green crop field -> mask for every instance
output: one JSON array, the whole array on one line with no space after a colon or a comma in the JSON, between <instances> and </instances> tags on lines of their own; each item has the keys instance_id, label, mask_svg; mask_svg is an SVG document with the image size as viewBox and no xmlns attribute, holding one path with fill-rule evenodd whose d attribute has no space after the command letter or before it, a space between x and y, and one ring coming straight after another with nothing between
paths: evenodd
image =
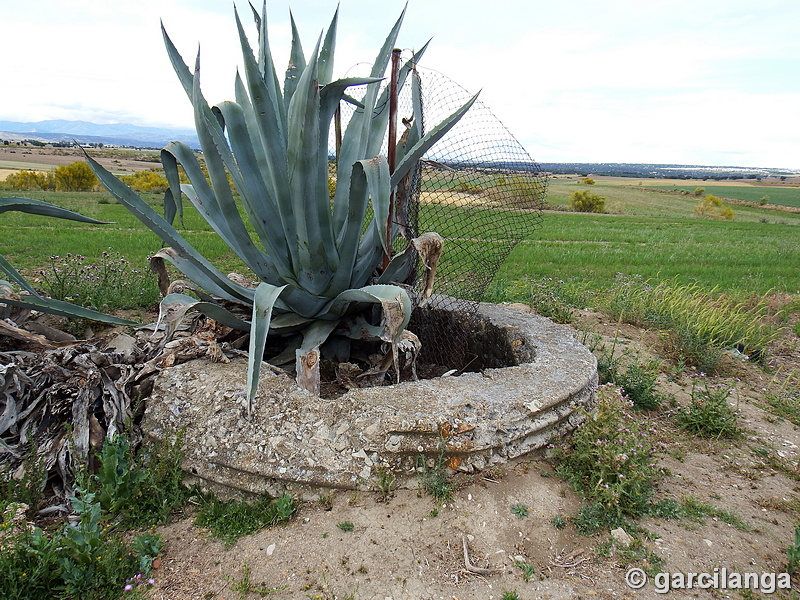
<instances>
[{"instance_id":1,"label":"green crop field","mask_svg":"<svg viewBox=\"0 0 800 600\"><path fill-rule=\"evenodd\" d=\"M599 181L591 187L572 180L557 178L551 181L546 200L553 206L566 205L571 192L587 188L605 197L609 214L587 214L547 210L540 228L517 246L496 277L501 286L529 278L551 277L574 282L590 290L613 286L617 272L660 280L673 278L723 292L763 294L771 290L796 294L800 288L800 214L747 206L734 206L734 221L703 220L692 213L699 198L680 194L670 194L638 186ZM96 226L11 212L0 216L0 252L32 279L38 270L47 266L50 255L81 254L92 260L110 247L124 255L134 264L146 266L146 257L161 248L160 241L105 192L76 193L28 192L19 195L46 200L111 223ZM178 229L224 272L243 271L243 266L192 207L187 204L183 227ZM446 211L440 234L449 235L447 223L455 224L471 218L476 223L492 208L466 208L422 205L423 219L426 210ZM480 253L480 232L475 225L475 253ZM151 204L158 210L160 201L156 195L148 197Z\"/></svg>"}]
</instances>

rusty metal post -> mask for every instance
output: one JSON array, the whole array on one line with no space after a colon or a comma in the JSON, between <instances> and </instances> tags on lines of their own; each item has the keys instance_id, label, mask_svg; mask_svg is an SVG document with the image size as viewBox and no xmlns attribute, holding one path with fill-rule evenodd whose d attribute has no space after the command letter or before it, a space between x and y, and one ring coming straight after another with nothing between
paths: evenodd
<instances>
[{"instance_id":1,"label":"rusty metal post","mask_svg":"<svg viewBox=\"0 0 800 600\"><path fill-rule=\"evenodd\" d=\"M398 78L401 49L395 48L392 53L391 62L391 73L389 95L389 118L388 131L387 158L390 174L394 173L396 160L398 93ZM389 212L386 227L386 246L389 251L384 253L383 264L384 269L387 267L391 259L392 247L392 225L394 217L394 210L395 192L393 189L390 194L389 205Z\"/></svg>"}]
</instances>

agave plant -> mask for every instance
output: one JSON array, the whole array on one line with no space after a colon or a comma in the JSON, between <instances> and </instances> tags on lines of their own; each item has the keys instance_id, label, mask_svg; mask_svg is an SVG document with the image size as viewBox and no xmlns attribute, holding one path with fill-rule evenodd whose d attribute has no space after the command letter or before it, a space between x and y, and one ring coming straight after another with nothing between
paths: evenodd
<instances>
[{"instance_id":1,"label":"agave plant","mask_svg":"<svg viewBox=\"0 0 800 600\"><path fill-rule=\"evenodd\" d=\"M417 118L397 146L397 161L393 172L382 152L389 121L389 86L382 85L404 14L397 20L376 58L369 77L332 80L338 8L327 31L307 57L304 53L293 17L290 62L281 88L268 41L266 8L252 11L259 34L258 50L254 54L239 17L235 15L245 68L235 79L235 100L210 107L201 93L199 52L193 71L189 69L162 26L164 39L174 70L191 101L208 177L190 146L174 141L160 153L170 187L165 197L164 218L91 158L89 162L102 183L167 245L157 256L169 261L198 288L199 300L187 295L172 293L163 298L162 307L179 314L192 307L231 327L251 331L247 391L251 407L268 334L285 336L298 366L298 380L315 392L318 386L317 360L322 343L339 358L347 357L350 338L372 337L389 343L393 350L409 321L412 303L406 290L391 282L404 280L417 258L412 250L392 255L391 238L397 235L397 224L385 235L390 216L390 194L423 156L469 109L475 97L424 135ZM190 246L171 224L175 216L181 214L183 193L260 281L255 290L226 277ZM356 106L342 139L336 163L335 195L330 197L328 141L334 116L342 101ZM425 46L399 68L398 88L410 80L419 107L419 84L413 69ZM380 325L366 315L375 304L383 309ZM353 85L366 87L360 102L346 93ZM232 304L248 307L245 318L228 308ZM239 211L241 205L255 234L251 236ZM191 183L180 184L179 165ZM384 255L392 259L382 267Z\"/></svg>"},{"instance_id":2,"label":"agave plant","mask_svg":"<svg viewBox=\"0 0 800 600\"><path fill-rule=\"evenodd\" d=\"M25 310L33 310L66 317L88 319L117 325L134 325L132 321L112 316L68 302L41 296L4 256L0 254L0 272L5 273L9 280L0 279L0 307L5 306L5 310L0 310L0 316L6 317L10 306ZM0 197L0 212L15 211L94 224L105 224L103 222L43 201L16 197ZM46 344L46 340L18 328L0 319L0 332L26 341L34 341ZM13 284L20 288L21 293L16 293Z\"/></svg>"}]
</instances>

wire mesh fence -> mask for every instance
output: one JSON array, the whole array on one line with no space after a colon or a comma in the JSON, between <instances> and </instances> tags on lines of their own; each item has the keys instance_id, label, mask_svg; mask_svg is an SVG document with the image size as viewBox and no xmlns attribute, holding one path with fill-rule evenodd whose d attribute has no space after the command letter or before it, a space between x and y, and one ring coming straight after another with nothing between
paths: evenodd
<instances>
[{"instance_id":1,"label":"wire mesh fence","mask_svg":"<svg viewBox=\"0 0 800 600\"><path fill-rule=\"evenodd\" d=\"M485 104L478 100L452 130L425 155L407 179L398 186L395 223L409 228L406 236L398 234L393 241L395 252L405 249L409 238L434 231L445 239L444 250L436 270L435 293L424 306L415 308L409 328L415 332L423 343L422 361L458 370L473 370L481 367L481 359L470 348L470 332L480 302L502 264L519 241L530 236L540 223L547 181L539 166ZM410 86L403 86L398 95L398 137L412 119L420 119L424 132L463 105L473 95L440 72L416 67L421 81L422 115L414 115ZM418 258L417 270L405 282L415 303L420 296L424 266ZM353 110L343 107L343 127ZM335 139L331 138L331 155L335 154Z\"/></svg>"}]
</instances>

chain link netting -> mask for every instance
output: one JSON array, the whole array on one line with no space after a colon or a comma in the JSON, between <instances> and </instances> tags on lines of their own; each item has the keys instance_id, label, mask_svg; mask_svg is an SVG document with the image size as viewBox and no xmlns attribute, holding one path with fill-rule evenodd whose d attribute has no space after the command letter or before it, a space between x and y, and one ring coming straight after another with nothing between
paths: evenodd
<instances>
[{"instance_id":1,"label":"chain link netting","mask_svg":"<svg viewBox=\"0 0 800 600\"><path fill-rule=\"evenodd\" d=\"M478 369L482 361L471 348L470 333L478 307L502 263L520 240L530 236L540 223L547 181L539 166L485 104L478 100L452 130L426 154L405 182L407 199L401 202L399 211L408 210L401 220L410 230L408 238L435 231L444 238L444 249L436 272L434 294L424 306L415 308L409 327L423 342L422 361L460 371ZM468 101L472 95L440 72L417 67L421 82L422 115L413 115L410 81L398 93L398 138L403 134L410 119L421 119L423 134ZM416 272L406 281L415 304L420 297L424 268L418 257ZM394 241L394 251L401 251L409 243L399 234ZM342 129L354 110L343 106ZM331 137L331 155L335 154L335 138Z\"/></svg>"}]
</instances>

